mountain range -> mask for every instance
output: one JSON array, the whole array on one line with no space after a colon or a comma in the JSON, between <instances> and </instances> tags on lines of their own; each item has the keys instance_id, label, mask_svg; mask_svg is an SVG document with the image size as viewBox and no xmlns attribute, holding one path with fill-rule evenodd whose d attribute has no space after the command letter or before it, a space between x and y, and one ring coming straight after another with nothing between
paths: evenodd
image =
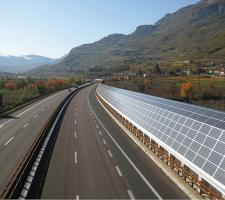
<instances>
[{"instance_id":1,"label":"mountain range","mask_svg":"<svg viewBox=\"0 0 225 200\"><path fill-rule=\"evenodd\" d=\"M15 73L24 72L33 69L33 68L47 64L55 64L59 61L58 59L54 59L47 57L36 55L30 55L16 56L12 56L0 54L0 71L3 72L10 72Z\"/></svg>"},{"instance_id":2,"label":"mountain range","mask_svg":"<svg viewBox=\"0 0 225 200\"><path fill-rule=\"evenodd\" d=\"M174 13L165 15L165 16L153 25L146 25L140 26L132 33L128 35L118 34L112 34L96 42L89 44L85 44L72 49L68 55L58 63L54 65L47 65L34 69L29 72L31 74L61 74L98 67L107 68L116 68L131 67L137 65L147 65L151 62L166 62L188 60L211 60L217 62L224 62L225 58L225 0L202 0L195 4L182 8Z\"/></svg>"}]
</instances>

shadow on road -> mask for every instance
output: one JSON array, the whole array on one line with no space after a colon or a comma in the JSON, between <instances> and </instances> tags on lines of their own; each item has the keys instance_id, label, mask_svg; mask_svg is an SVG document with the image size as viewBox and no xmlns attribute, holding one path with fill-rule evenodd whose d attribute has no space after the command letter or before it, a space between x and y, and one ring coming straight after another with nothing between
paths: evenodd
<instances>
[{"instance_id":1,"label":"shadow on road","mask_svg":"<svg viewBox=\"0 0 225 200\"><path fill-rule=\"evenodd\" d=\"M0 119L17 119L19 118L9 115L0 115Z\"/></svg>"}]
</instances>

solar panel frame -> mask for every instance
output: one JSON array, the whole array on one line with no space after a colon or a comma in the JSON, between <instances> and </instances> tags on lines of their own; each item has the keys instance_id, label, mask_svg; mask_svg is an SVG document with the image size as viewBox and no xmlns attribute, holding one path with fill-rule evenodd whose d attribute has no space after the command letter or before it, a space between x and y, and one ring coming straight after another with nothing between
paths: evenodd
<instances>
[{"instance_id":1,"label":"solar panel frame","mask_svg":"<svg viewBox=\"0 0 225 200\"><path fill-rule=\"evenodd\" d=\"M140 94L111 87L100 84L96 90L104 100L114 107L121 114L148 135L152 137L170 152L170 151L190 167L206 177L203 177L213 185L217 186L223 191L225 191L224 184L221 180L221 171L224 172L225 142L225 124L223 120L225 115L224 113L213 110L164 99L147 95ZM187 140L189 142L182 143ZM203 160L205 161L203 166Z\"/></svg>"}]
</instances>

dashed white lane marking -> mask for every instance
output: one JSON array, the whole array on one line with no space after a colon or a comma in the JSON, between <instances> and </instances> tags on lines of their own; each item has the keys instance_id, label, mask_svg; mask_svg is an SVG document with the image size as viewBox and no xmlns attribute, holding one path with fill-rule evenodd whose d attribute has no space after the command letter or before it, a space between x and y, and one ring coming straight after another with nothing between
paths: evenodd
<instances>
[{"instance_id":1,"label":"dashed white lane marking","mask_svg":"<svg viewBox=\"0 0 225 200\"><path fill-rule=\"evenodd\" d=\"M108 153L111 158L113 157L113 156L110 150L108 150Z\"/></svg>"},{"instance_id":2,"label":"dashed white lane marking","mask_svg":"<svg viewBox=\"0 0 225 200\"><path fill-rule=\"evenodd\" d=\"M77 122L76 119L74 123L75 123L76 126Z\"/></svg>"},{"instance_id":3,"label":"dashed white lane marking","mask_svg":"<svg viewBox=\"0 0 225 200\"><path fill-rule=\"evenodd\" d=\"M106 145L106 142L104 138L103 141L104 145Z\"/></svg>"},{"instance_id":4,"label":"dashed white lane marking","mask_svg":"<svg viewBox=\"0 0 225 200\"><path fill-rule=\"evenodd\" d=\"M100 131L99 130L99 135L102 136L102 132Z\"/></svg>"},{"instance_id":5,"label":"dashed white lane marking","mask_svg":"<svg viewBox=\"0 0 225 200\"><path fill-rule=\"evenodd\" d=\"M74 135L75 140L77 136L77 132L75 130Z\"/></svg>"},{"instance_id":6,"label":"dashed white lane marking","mask_svg":"<svg viewBox=\"0 0 225 200\"><path fill-rule=\"evenodd\" d=\"M97 121L93 120L95 124L97 123L95 122Z\"/></svg>"},{"instance_id":7,"label":"dashed white lane marking","mask_svg":"<svg viewBox=\"0 0 225 200\"><path fill-rule=\"evenodd\" d=\"M100 126L96 125L96 128L99 129L99 127Z\"/></svg>"},{"instance_id":8,"label":"dashed white lane marking","mask_svg":"<svg viewBox=\"0 0 225 200\"><path fill-rule=\"evenodd\" d=\"M30 124L28 123L24 125L23 128L25 128Z\"/></svg>"},{"instance_id":9,"label":"dashed white lane marking","mask_svg":"<svg viewBox=\"0 0 225 200\"><path fill-rule=\"evenodd\" d=\"M131 191L132 190L127 190L127 192L131 200L135 200L135 199Z\"/></svg>"},{"instance_id":10,"label":"dashed white lane marking","mask_svg":"<svg viewBox=\"0 0 225 200\"><path fill-rule=\"evenodd\" d=\"M14 138L15 137L11 137L8 141L4 143L5 146L9 144Z\"/></svg>"},{"instance_id":11,"label":"dashed white lane marking","mask_svg":"<svg viewBox=\"0 0 225 200\"><path fill-rule=\"evenodd\" d=\"M37 114L32 118L37 118L38 116L38 114Z\"/></svg>"},{"instance_id":12,"label":"dashed white lane marking","mask_svg":"<svg viewBox=\"0 0 225 200\"><path fill-rule=\"evenodd\" d=\"M117 166L115 166L115 168L119 176L122 176L122 174L119 167Z\"/></svg>"},{"instance_id":13,"label":"dashed white lane marking","mask_svg":"<svg viewBox=\"0 0 225 200\"><path fill-rule=\"evenodd\" d=\"M45 101L49 101L48 100L61 94L63 92L61 92L48 98L38 103L24 111L16 116L17 117L19 117L31 110L41 104L45 102ZM15 119L9 119L9 120L1 124L0 127L2 127L6 124L14 120Z\"/></svg>"},{"instance_id":14,"label":"dashed white lane marking","mask_svg":"<svg viewBox=\"0 0 225 200\"><path fill-rule=\"evenodd\" d=\"M75 113L75 116L77 116L77 113Z\"/></svg>"},{"instance_id":15,"label":"dashed white lane marking","mask_svg":"<svg viewBox=\"0 0 225 200\"><path fill-rule=\"evenodd\" d=\"M76 165L77 163L77 153L76 151L74 155L75 163Z\"/></svg>"},{"instance_id":16,"label":"dashed white lane marking","mask_svg":"<svg viewBox=\"0 0 225 200\"><path fill-rule=\"evenodd\" d=\"M76 200L79 200L79 195L76 195Z\"/></svg>"}]
</instances>

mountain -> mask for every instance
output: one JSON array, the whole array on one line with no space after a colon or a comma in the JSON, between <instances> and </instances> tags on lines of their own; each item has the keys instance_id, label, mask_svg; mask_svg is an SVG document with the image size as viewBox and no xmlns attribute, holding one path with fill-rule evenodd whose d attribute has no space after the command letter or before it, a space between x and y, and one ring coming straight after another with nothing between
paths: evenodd
<instances>
[{"instance_id":1,"label":"mountain","mask_svg":"<svg viewBox=\"0 0 225 200\"><path fill-rule=\"evenodd\" d=\"M42 56L34 55L15 56L7 56L0 54L0 71L7 72L11 72L15 73L22 72L29 70L33 68L47 64L54 64L58 63L57 59L54 59Z\"/></svg>"},{"instance_id":2,"label":"mountain","mask_svg":"<svg viewBox=\"0 0 225 200\"><path fill-rule=\"evenodd\" d=\"M143 65L152 61L168 62L180 60L203 60L205 59L220 62L224 61L225 49L225 0L203 0L195 4L185 7L172 14L168 14L153 25L146 25L140 26L132 33L128 35L116 34L111 35L91 44L85 44L72 49L68 55L61 61L57 64L52 66L46 65L30 71L31 74L53 74L77 71L78 70L84 70L88 68L100 67L107 68L120 68L128 66Z\"/></svg>"}]
</instances>

